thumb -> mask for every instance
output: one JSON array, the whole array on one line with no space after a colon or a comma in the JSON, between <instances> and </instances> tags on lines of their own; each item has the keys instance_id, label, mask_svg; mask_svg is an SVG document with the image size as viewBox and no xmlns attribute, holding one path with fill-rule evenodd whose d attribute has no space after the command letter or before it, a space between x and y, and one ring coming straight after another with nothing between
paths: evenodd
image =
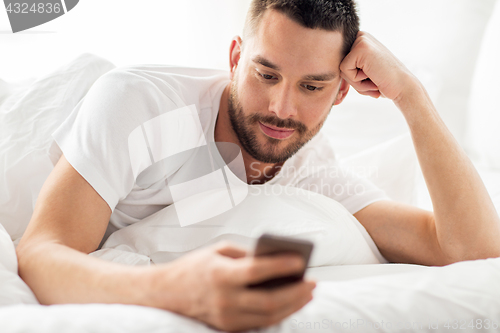
<instances>
[{"instance_id":1,"label":"thumb","mask_svg":"<svg viewBox=\"0 0 500 333\"><path fill-rule=\"evenodd\" d=\"M233 242L226 241L222 241L215 244L215 251L220 254L234 259L239 258L245 257L247 254L247 250L232 243Z\"/></svg>"}]
</instances>

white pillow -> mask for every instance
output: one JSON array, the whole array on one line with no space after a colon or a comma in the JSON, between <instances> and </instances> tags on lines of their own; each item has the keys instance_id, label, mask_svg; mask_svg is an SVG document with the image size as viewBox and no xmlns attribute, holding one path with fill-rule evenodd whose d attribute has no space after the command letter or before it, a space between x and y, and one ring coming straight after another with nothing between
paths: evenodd
<instances>
[{"instance_id":1,"label":"white pillow","mask_svg":"<svg viewBox=\"0 0 500 333\"><path fill-rule=\"evenodd\" d=\"M466 148L471 157L477 160L477 162L484 166L500 170L500 132L498 128L500 124L500 107L498 101L498 93L500 90L500 82L498 78L500 75L500 67L497 65L500 58L500 2L497 2L486 32L483 39L473 81L468 114L466 137Z\"/></svg>"},{"instance_id":2,"label":"white pillow","mask_svg":"<svg viewBox=\"0 0 500 333\"><path fill-rule=\"evenodd\" d=\"M315 246L309 266L311 267L329 265L356 264L372 264L387 262L381 255L373 241L364 228L341 204L328 197L296 187L264 184L266 185L250 186L247 197L240 203L228 211L192 225L181 227L175 209L175 204L167 207L141 221L113 233L103 245L103 249L111 249L130 252L150 257L154 263L167 262L175 259L187 252L212 244L220 240L229 240L246 247L252 246L255 240L264 232L310 240L314 242ZM209 207L217 207L218 189L203 198L203 206L208 216L212 215ZM94 255L99 256L98 250Z\"/></svg>"},{"instance_id":3,"label":"white pillow","mask_svg":"<svg viewBox=\"0 0 500 333\"><path fill-rule=\"evenodd\" d=\"M1 224L0 226L0 306L10 305L22 303L27 304L38 304L38 302L31 290L18 275L17 259L15 249L10 237Z\"/></svg>"},{"instance_id":4,"label":"white pillow","mask_svg":"<svg viewBox=\"0 0 500 333\"><path fill-rule=\"evenodd\" d=\"M111 62L91 54L82 55L48 75L20 89L10 89L3 80L0 88L4 92L0 106L0 222L5 228L13 240L19 240L24 232L31 217L36 199L43 184L61 155L60 151L51 136L52 132L59 126L83 97L98 77L115 67Z\"/></svg>"}]
</instances>

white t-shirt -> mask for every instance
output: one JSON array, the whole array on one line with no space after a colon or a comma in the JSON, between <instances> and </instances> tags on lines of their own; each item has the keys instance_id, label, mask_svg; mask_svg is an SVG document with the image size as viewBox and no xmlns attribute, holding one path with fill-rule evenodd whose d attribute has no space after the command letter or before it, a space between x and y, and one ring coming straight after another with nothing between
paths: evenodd
<instances>
[{"instance_id":1,"label":"white t-shirt","mask_svg":"<svg viewBox=\"0 0 500 333\"><path fill-rule=\"evenodd\" d=\"M200 129L207 142L214 142L214 129L223 90L230 81L228 72L219 70L178 67L163 65L139 65L113 69L99 78L69 116L52 135L68 161L87 181L107 203L112 211L110 222L117 228L122 228L146 217L173 203L172 195L164 177L160 177L155 185L146 188L137 184L137 174L146 166L141 166L131 149L133 133L146 136L144 125L152 120L180 109L197 113ZM348 173L339 166L328 140L321 131L285 163L278 174L265 184L251 186L264 186L275 184L294 186L321 193L339 202L352 214L375 201L388 198L384 192L367 180ZM178 165L165 170L165 175L169 177L182 171L183 165ZM144 148L145 158L152 157L152 147ZM174 132L180 135L187 132L182 128L176 129L166 124ZM173 150L179 149L168 145L167 135L162 138L168 149Z\"/></svg>"}]
</instances>

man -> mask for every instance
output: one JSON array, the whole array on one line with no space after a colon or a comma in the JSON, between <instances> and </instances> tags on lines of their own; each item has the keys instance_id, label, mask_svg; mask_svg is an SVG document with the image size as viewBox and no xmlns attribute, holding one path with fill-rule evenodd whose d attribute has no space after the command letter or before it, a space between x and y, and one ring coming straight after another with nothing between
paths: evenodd
<instances>
[{"instance_id":1,"label":"man","mask_svg":"<svg viewBox=\"0 0 500 333\"><path fill-rule=\"evenodd\" d=\"M123 227L164 207L166 201L155 196L161 189L137 189L132 169L128 165L127 136L133 129L166 108L171 110L183 103L198 105L203 124L215 124L202 129L207 133L212 129L215 141L236 143L242 150L248 182L256 184L274 181L286 161L302 153L301 148L318 133L332 106L341 103L351 86L362 94L377 98L381 96L393 100L407 120L434 207L432 212L389 201L375 191L350 210L365 227L382 253L389 261L434 265L445 265L459 261L500 256L500 227L499 218L480 178L469 160L441 120L423 86L388 50L369 34L358 31L358 20L351 0L254 0L248 15L243 39L236 37L230 47L230 82L221 81L215 72L199 70L201 77L194 79L197 70L171 68L164 71L148 67L116 71L99 79L86 97L54 135L64 154L47 180L39 196L32 219L17 249L20 274L43 304L100 302L147 305L172 311L200 320L222 330L241 330L274 324L298 310L311 300L314 281L305 281L271 291L247 290L245 285L298 271L303 264L297 257L256 258L246 257L245 251L226 242L191 252L172 262L146 267L130 267L109 263L85 255L96 250L110 220L116 227Z\"/></svg>"}]
</instances>

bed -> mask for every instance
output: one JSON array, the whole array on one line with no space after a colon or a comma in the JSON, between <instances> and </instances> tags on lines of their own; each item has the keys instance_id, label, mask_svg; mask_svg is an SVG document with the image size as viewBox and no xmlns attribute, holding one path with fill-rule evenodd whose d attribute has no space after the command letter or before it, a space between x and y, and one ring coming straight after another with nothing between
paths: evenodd
<instances>
[{"instance_id":1,"label":"bed","mask_svg":"<svg viewBox=\"0 0 500 333\"><path fill-rule=\"evenodd\" d=\"M360 332L383 331L389 332L450 331L498 331L500 323L500 258L459 262L445 267L430 267L417 265L388 263L380 254L366 231L355 219L321 196L298 192L289 197L254 198L257 200L275 200L294 203L294 208L313 202L318 208L317 219L327 220L335 215L338 223L317 225L317 230L296 228L295 234L328 235L318 240L319 254L311 263L306 275L318 281L313 300L308 305L279 324L258 332L340 332L351 330ZM204 324L166 311L131 305L77 304L41 306L29 288L18 276L15 247L28 223L40 188L61 154L49 135L81 99L98 77L116 67L109 61L91 54L84 54L44 77L14 85L0 80L0 167L2 180L0 194L0 332L216 332ZM410 136L406 133L343 160L344 166L353 168L365 165L377 165L377 174L365 175L396 200L432 209L411 143ZM135 265L153 264L170 260L166 255L171 249L151 251L151 239L144 231L170 213L163 210L129 229L113 234L99 251L91 254L109 260ZM500 206L500 172L477 163L478 169L498 210ZM239 240L245 238L249 247L260 226L257 222L250 228L256 232L228 232L226 239ZM226 224L238 219L238 215L223 217ZM324 240L338 239L337 245L333 247ZM133 236L136 248L125 241ZM244 215L251 202L237 214ZM397 154L398 160L387 161ZM193 248L207 241L202 239Z\"/></svg>"}]
</instances>

